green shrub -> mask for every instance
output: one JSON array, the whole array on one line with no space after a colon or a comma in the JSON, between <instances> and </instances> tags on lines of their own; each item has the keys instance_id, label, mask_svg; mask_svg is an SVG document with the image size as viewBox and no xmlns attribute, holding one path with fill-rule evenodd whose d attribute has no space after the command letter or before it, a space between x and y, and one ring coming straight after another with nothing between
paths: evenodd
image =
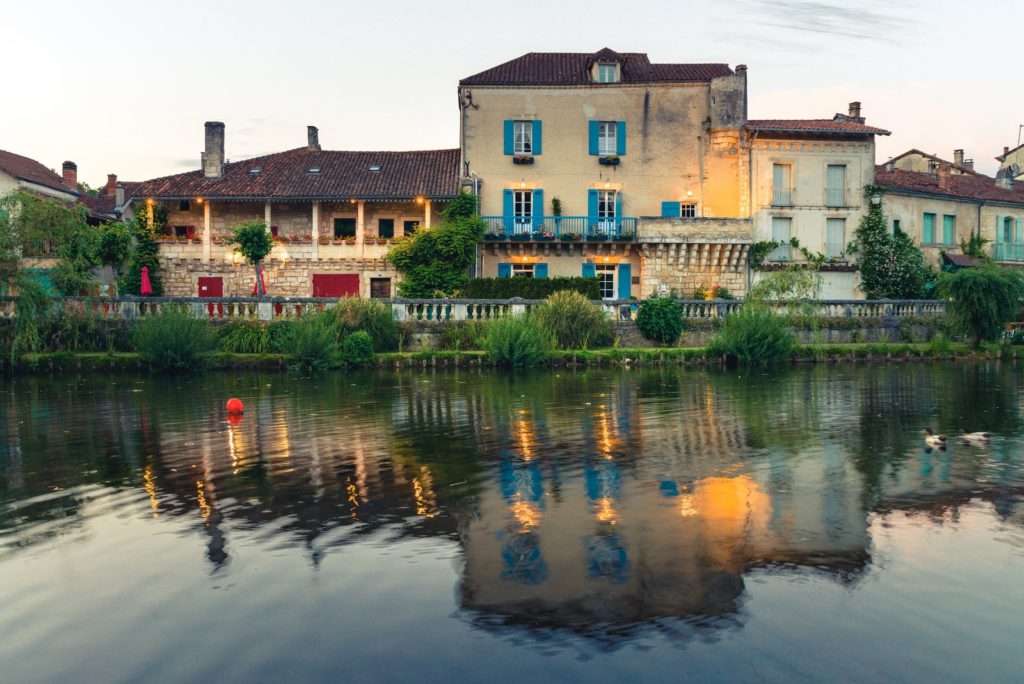
<instances>
[{"instance_id":1,"label":"green shrub","mask_svg":"<svg viewBox=\"0 0 1024 684\"><path fill-rule=\"evenodd\" d=\"M267 351L271 353L288 353L290 340L297 321L287 320L271 321L266 325L267 341Z\"/></svg>"},{"instance_id":2,"label":"green shrub","mask_svg":"<svg viewBox=\"0 0 1024 684\"><path fill-rule=\"evenodd\" d=\"M294 370L309 373L322 371L337 365L340 359L340 353L335 331L331 324L330 318L320 315L292 322L287 329L286 343L288 366Z\"/></svg>"},{"instance_id":3,"label":"green shrub","mask_svg":"<svg viewBox=\"0 0 1024 684\"><path fill-rule=\"evenodd\" d=\"M221 350L225 352L244 354L260 354L267 353L270 349L270 337L267 325L258 320L244 320L242 321L232 321L221 326L218 332Z\"/></svg>"},{"instance_id":4,"label":"green shrub","mask_svg":"<svg viewBox=\"0 0 1024 684\"><path fill-rule=\"evenodd\" d=\"M500 365L522 367L538 365L547 360L553 346L553 341L549 333L534 321L527 317L496 319L488 324L483 347L491 360Z\"/></svg>"},{"instance_id":5,"label":"green shrub","mask_svg":"<svg viewBox=\"0 0 1024 684\"><path fill-rule=\"evenodd\" d=\"M590 300L601 300L599 284L596 278L568 277L555 277L553 278L479 278L468 281L462 292L463 297L473 299L505 299L516 297L527 299L543 299L557 292L568 290L578 292Z\"/></svg>"},{"instance_id":6,"label":"green shrub","mask_svg":"<svg viewBox=\"0 0 1024 684\"><path fill-rule=\"evenodd\" d=\"M44 349L52 352L119 351L131 350L131 330L127 321L121 318L113 319L106 318L91 307L78 302L66 302L58 315L47 317L41 321L40 326Z\"/></svg>"},{"instance_id":7,"label":"green shrub","mask_svg":"<svg viewBox=\"0 0 1024 684\"><path fill-rule=\"evenodd\" d=\"M930 352L935 353L947 353L951 350L952 346L951 342L947 336L940 332L938 332L930 339L928 347Z\"/></svg>"},{"instance_id":8,"label":"green shrub","mask_svg":"<svg viewBox=\"0 0 1024 684\"><path fill-rule=\"evenodd\" d=\"M726 318L724 325L711 341L708 348L709 354L713 356L724 356L732 364L747 366L768 367L791 358L796 348L795 337L786 325L785 319L763 306L747 303Z\"/></svg>"},{"instance_id":9,"label":"green shrub","mask_svg":"<svg viewBox=\"0 0 1024 684\"><path fill-rule=\"evenodd\" d=\"M379 352L396 351L401 343L401 329L393 314L390 306L371 299L344 298L331 310L336 322L336 338L339 343L352 333L362 331L367 332L372 341L374 351Z\"/></svg>"},{"instance_id":10,"label":"green shrub","mask_svg":"<svg viewBox=\"0 0 1024 684\"><path fill-rule=\"evenodd\" d=\"M561 291L550 295L546 300L531 311L530 317L549 333L557 347L561 349L585 349L596 347L608 346L614 338L614 327L601 308L595 306L582 294L572 291Z\"/></svg>"},{"instance_id":11,"label":"green shrub","mask_svg":"<svg viewBox=\"0 0 1024 684\"><path fill-rule=\"evenodd\" d=\"M453 321L442 325L439 343L440 349L457 351L468 350L482 350L487 329L485 322L480 320L459 321Z\"/></svg>"},{"instance_id":12,"label":"green shrub","mask_svg":"<svg viewBox=\"0 0 1024 684\"><path fill-rule=\"evenodd\" d=\"M370 364L374 358L374 351L372 339L368 333L364 331L357 331L347 336L344 340L341 346L341 359L344 364L355 366L361 366Z\"/></svg>"},{"instance_id":13,"label":"green shrub","mask_svg":"<svg viewBox=\"0 0 1024 684\"><path fill-rule=\"evenodd\" d=\"M171 371L184 371L202 368L206 363L207 356L216 346L216 335L211 323L204 319L192 318L185 307L165 306L160 312L139 322L135 328L132 338L133 346L145 363L160 370Z\"/></svg>"},{"instance_id":14,"label":"green shrub","mask_svg":"<svg viewBox=\"0 0 1024 684\"><path fill-rule=\"evenodd\" d=\"M674 345L679 339L684 327L684 321L682 309L676 295L655 296L640 303L636 318L636 323L641 333L645 338L667 345Z\"/></svg>"},{"instance_id":15,"label":"green shrub","mask_svg":"<svg viewBox=\"0 0 1024 684\"><path fill-rule=\"evenodd\" d=\"M1024 294L1024 276L1014 270L992 265L987 265L942 274L939 281L939 292L947 301L947 309L949 316L958 330L965 334L974 336L976 347L983 341L994 341L1000 337L1003 324L1014 319L1019 312Z\"/></svg>"}]
</instances>

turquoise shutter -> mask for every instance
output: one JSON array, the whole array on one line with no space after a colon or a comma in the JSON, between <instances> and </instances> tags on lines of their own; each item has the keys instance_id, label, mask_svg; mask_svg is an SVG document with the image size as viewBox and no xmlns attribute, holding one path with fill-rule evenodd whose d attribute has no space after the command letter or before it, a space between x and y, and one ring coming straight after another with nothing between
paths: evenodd
<instances>
[{"instance_id":1,"label":"turquoise shutter","mask_svg":"<svg viewBox=\"0 0 1024 684\"><path fill-rule=\"evenodd\" d=\"M513 203L514 199L513 194L513 190L509 189L504 189L503 194L503 214L504 224L506 231L511 231L513 226Z\"/></svg>"},{"instance_id":2,"label":"turquoise shutter","mask_svg":"<svg viewBox=\"0 0 1024 684\"><path fill-rule=\"evenodd\" d=\"M542 124L541 120L533 120L532 137L532 152L534 155L538 155L542 154Z\"/></svg>"},{"instance_id":3,"label":"turquoise shutter","mask_svg":"<svg viewBox=\"0 0 1024 684\"><path fill-rule=\"evenodd\" d=\"M511 263L507 262L498 262L498 278L511 278Z\"/></svg>"},{"instance_id":4,"label":"turquoise shutter","mask_svg":"<svg viewBox=\"0 0 1024 684\"><path fill-rule=\"evenodd\" d=\"M589 121L589 155L598 155L599 151L598 138L599 140L599 129L600 121Z\"/></svg>"},{"instance_id":5,"label":"turquoise shutter","mask_svg":"<svg viewBox=\"0 0 1024 684\"><path fill-rule=\"evenodd\" d=\"M504 155L514 155L514 120L504 120Z\"/></svg>"},{"instance_id":6,"label":"turquoise shutter","mask_svg":"<svg viewBox=\"0 0 1024 684\"><path fill-rule=\"evenodd\" d=\"M596 267L594 263L587 262L582 264L582 277L587 278L596 278Z\"/></svg>"},{"instance_id":7,"label":"turquoise shutter","mask_svg":"<svg viewBox=\"0 0 1024 684\"><path fill-rule=\"evenodd\" d=\"M534 267L534 278L548 278L548 263L536 263Z\"/></svg>"},{"instance_id":8,"label":"turquoise shutter","mask_svg":"<svg viewBox=\"0 0 1024 684\"><path fill-rule=\"evenodd\" d=\"M598 190L594 189L588 189L588 223L596 220L598 213Z\"/></svg>"},{"instance_id":9,"label":"turquoise shutter","mask_svg":"<svg viewBox=\"0 0 1024 684\"><path fill-rule=\"evenodd\" d=\"M616 123L617 133L617 147L616 154L621 156L626 154L626 125L624 121L620 121Z\"/></svg>"},{"instance_id":10,"label":"turquoise shutter","mask_svg":"<svg viewBox=\"0 0 1024 684\"><path fill-rule=\"evenodd\" d=\"M661 217L680 217L681 213L681 202L664 201L661 204L662 210Z\"/></svg>"},{"instance_id":11,"label":"turquoise shutter","mask_svg":"<svg viewBox=\"0 0 1024 684\"><path fill-rule=\"evenodd\" d=\"M995 221L996 229L995 227L996 237L996 242L1000 243L1004 242L1003 230L1002 221L1002 217L996 214Z\"/></svg>"},{"instance_id":12,"label":"turquoise shutter","mask_svg":"<svg viewBox=\"0 0 1024 684\"><path fill-rule=\"evenodd\" d=\"M620 263L618 267L618 299L629 299L631 292L631 265L628 263Z\"/></svg>"},{"instance_id":13,"label":"turquoise shutter","mask_svg":"<svg viewBox=\"0 0 1024 684\"><path fill-rule=\"evenodd\" d=\"M544 214L544 193L543 189L537 189L533 191L533 208L534 230L540 230Z\"/></svg>"},{"instance_id":14,"label":"turquoise shutter","mask_svg":"<svg viewBox=\"0 0 1024 684\"><path fill-rule=\"evenodd\" d=\"M622 201L623 193L620 191L615 193L615 212L616 220L620 221L622 217Z\"/></svg>"},{"instance_id":15,"label":"turquoise shutter","mask_svg":"<svg viewBox=\"0 0 1024 684\"><path fill-rule=\"evenodd\" d=\"M1016 227L1015 244L1021 244L1024 240L1024 231L1022 231L1022 219L1017 217L1016 222Z\"/></svg>"}]
</instances>

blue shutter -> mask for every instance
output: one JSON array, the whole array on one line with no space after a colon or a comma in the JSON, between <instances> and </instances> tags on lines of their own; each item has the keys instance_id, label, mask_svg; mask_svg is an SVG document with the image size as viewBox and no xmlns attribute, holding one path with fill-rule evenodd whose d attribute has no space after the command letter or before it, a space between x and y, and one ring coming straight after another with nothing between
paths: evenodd
<instances>
[{"instance_id":1,"label":"blue shutter","mask_svg":"<svg viewBox=\"0 0 1024 684\"><path fill-rule=\"evenodd\" d=\"M513 203L514 201L513 190L509 189L503 189L503 221L505 230L510 232L513 228L513 216L514 210Z\"/></svg>"},{"instance_id":2,"label":"blue shutter","mask_svg":"<svg viewBox=\"0 0 1024 684\"><path fill-rule=\"evenodd\" d=\"M543 189L537 189L533 191L533 208L534 230L540 230L544 214L544 193Z\"/></svg>"},{"instance_id":3,"label":"blue shutter","mask_svg":"<svg viewBox=\"0 0 1024 684\"><path fill-rule=\"evenodd\" d=\"M536 263L534 267L534 278L548 278L548 263Z\"/></svg>"},{"instance_id":4,"label":"blue shutter","mask_svg":"<svg viewBox=\"0 0 1024 684\"><path fill-rule=\"evenodd\" d=\"M1000 243L1004 242L1002 221L1002 217L997 214L995 218L996 228L996 242Z\"/></svg>"},{"instance_id":5,"label":"blue shutter","mask_svg":"<svg viewBox=\"0 0 1024 684\"><path fill-rule=\"evenodd\" d=\"M616 154L621 156L626 154L626 125L624 121L620 121L616 123L617 131L617 147Z\"/></svg>"},{"instance_id":6,"label":"blue shutter","mask_svg":"<svg viewBox=\"0 0 1024 684\"><path fill-rule=\"evenodd\" d=\"M498 262L498 278L511 278L511 263L507 262Z\"/></svg>"},{"instance_id":7,"label":"blue shutter","mask_svg":"<svg viewBox=\"0 0 1024 684\"><path fill-rule=\"evenodd\" d=\"M592 263L587 262L582 264L582 277L587 278L596 278L596 266Z\"/></svg>"},{"instance_id":8,"label":"blue shutter","mask_svg":"<svg viewBox=\"0 0 1024 684\"><path fill-rule=\"evenodd\" d=\"M1022 231L1022 219L1017 217L1016 222L1016 229L1015 244L1021 244L1024 240L1024 231Z\"/></svg>"},{"instance_id":9,"label":"blue shutter","mask_svg":"<svg viewBox=\"0 0 1024 684\"><path fill-rule=\"evenodd\" d=\"M621 225L622 213L622 201L623 193L619 191L615 193L615 203L616 225Z\"/></svg>"},{"instance_id":10,"label":"blue shutter","mask_svg":"<svg viewBox=\"0 0 1024 684\"><path fill-rule=\"evenodd\" d=\"M629 299L631 292L631 265L628 263L620 263L618 267L618 299Z\"/></svg>"},{"instance_id":11,"label":"blue shutter","mask_svg":"<svg viewBox=\"0 0 1024 684\"><path fill-rule=\"evenodd\" d=\"M589 155L598 155L599 151L599 146L598 142L599 136L599 129L600 121L589 121Z\"/></svg>"},{"instance_id":12,"label":"blue shutter","mask_svg":"<svg viewBox=\"0 0 1024 684\"><path fill-rule=\"evenodd\" d=\"M593 222L596 222L598 213L598 190L594 189L588 189L588 210L587 219L584 230L584 235L589 234L590 227Z\"/></svg>"},{"instance_id":13,"label":"blue shutter","mask_svg":"<svg viewBox=\"0 0 1024 684\"><path fill-rule=\"evenodd\" d=\"M681 213L681 202L664 201L661 204L662 209L661 217L680 217Z\"/></svg>"},{"instance_id":14,"label":"blue shutter","mask_svg":"<svg viewBox=\"0 0 1024 684\"><path fill-rule=\"evenodd\" d=\"M504 120L504 155L514 155L514 120Z\"/></svg>"},{"instance_id":15,"label":"blue shutter","mask_svg":"<svg viewBox=\"0 0 1024 684\"><path fill-rule=\"evenodd\" d=\"M532 139L532 152L534 155L538 155L542 154L542 124L541 120L533 120Z\"/></svg>"}]
</instances>

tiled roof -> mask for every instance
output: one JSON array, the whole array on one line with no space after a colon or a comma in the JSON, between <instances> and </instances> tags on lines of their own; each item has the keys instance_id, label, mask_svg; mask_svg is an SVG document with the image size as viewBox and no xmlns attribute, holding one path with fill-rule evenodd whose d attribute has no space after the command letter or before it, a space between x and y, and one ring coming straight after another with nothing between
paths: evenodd
<instances>
[{"instance_id":1,"label":"tiled roof","mask_svg":"<svg viewBox=\"0 0 1024 684\"><path fill-rule=\"evenodd\" d=\"M876 183L883 186L892 192L907 192L974 201L985 201L1024 205L1024 183L1015 182L1012 190L999 187L993 178L979 174L973 175L950 175L945 178L945 188L940 183L940 178L932 174L900 170L886 171L884 165L876 168Z\"/></svg>"},{"instance_id":2,"label":"tiled roof","mask_svg":"<svg viewBox=\"0 0 1024 684\"><path fill-rule=\"evenodd\" d=\"M932 154L926 153L916 148L913 148L890 159L889 162L896 162L905 157L913 155L918 155L927 159L933 160L940 164L947 164L965 173L977 175L984 175L965 166L956 164Z\"/></svg>"},{"instance_id":3,"label":"tiled roof","mask_svg":"<svg viewBox=\"0 0 1024 684\"><path fill-rule=\"evenodd\" d=\"M25 181L73 194L77 194L75 190L70 189L64 184L61 176L34 160L8 151L0 150L0 169L14 177Z\"/></svg>"},{"instance_id":4,"label":"tiled roof","mask_svg":"<svg viewBox=\"0 0 1024 684\"><path fill-rule=\"evenodd\" d=\"M942 258L949 264L962 268L979 266L981 262L977 259L973 257L961 254L955 254L947 252L942 252Z\"/></svg>"},{"instance_id":5,"label":"tiled roof","mask_svg":"<svg viewBox=\"0 0 1024 684\"><path fill-rule=\"evenodd\" d=\"M238 199L252 198L359 199L410 198L420 196L431 198L453 197L459 193L459 149L401 152L361 152L312 150L303 147L225 165L223 178L205 178L201 170L145 181L126 191L126 197Z\"/></svg>"},{"instance_id":6,"label":"tiled roof","mask_svg":"<svg viewBox=\"0 0 1024 684\"><path fill-rule=\"evenodd\" d=\"M1010 149L1005 153L995 157L995 159L1001 162L1005 160L1008 156L1024 148L1024 144L1022 144Z\"/></svg>"},{"instance_id":7,"label":"tiled roof","mask_svg":"<svg viewBox=\"0 0 1024 684\"><path fill-rule=\"evenodd\" d=\"M112 218L116 217L116 210L120 208L116 206L116 194L104 194L101 188L101 193L96 195L81 194L78 199L78 203L86 207L92 215L101 218ZM124 190L125 201L132 196L142 184L135 182L121 182L120 184Z\"/></svg>"},{"instance_id":8,"label":"tiled roof","mask_svg":"<svg viewBox=\"0 0 1024 684\"><path fill-rule=\"evenodd\" d=\"M746 129L757 131L766 131L800 133L860 134L877 135L891 135L888 130L874 127L852 121L835 119L772 119L768 120L747 120Z\"/></svg>"},{"instance_id":9,"label":"tiled roof","mask_svg":"<svg viewBox=\"0 0 1024 684\"><path fill-rule=\"evenodd\" d=\"M734 74L727 64L652 64L646 53L616 53L607 47L596 53L530 53L461 80L459 85L595 85L591 76L590 68L595 61L621 61L621 82L629 83L682 82L708 82L714 78Z\"/></svg>"}]
</instances>

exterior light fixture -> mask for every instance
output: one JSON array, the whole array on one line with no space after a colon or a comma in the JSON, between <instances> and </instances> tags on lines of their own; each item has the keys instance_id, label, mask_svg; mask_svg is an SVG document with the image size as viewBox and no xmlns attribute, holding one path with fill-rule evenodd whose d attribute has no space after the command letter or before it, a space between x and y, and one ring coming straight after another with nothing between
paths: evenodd
<instances>
[{"instance_id":1,"label":"exterior light fixture","mask_svg":"<svg viewBox=\"0 0 1024 684\"><path fill-rule=\"evenodd\" d=\"M146 200L146 204L150 206L151 206L155 203L154 202L153 198L147 198Z\"/></svg>"},{"instance_id":2,"label":"exterior light fixture","mask_svg":"<svg viewBox=\"0 0 1024 684\"><path fill-rule=\"evenodd\" d=\"M195 201L198 204L202 204L204 200L203 199L202 197L197 197L196 196Z\"/></svg>"},{"instance_id":3,"label":"exterior light fixture","mask_svg":"<svg viewBox=\"0 0 1024 684\"><path fill-rule=\"evenodd\" d=\"M872 194L870 199L872 204L876 206L880 205L882 201L882 197L880 193L876 192Z\"/></svg>"},{"instance_id":4,"label":"exterior light fixture","mask_svg":"<svg viewBox=\"0 0 1024 684\"><path fill-rule=\"evenodd\" d=\"M610 188L610 182L606 181L604 185L605 190Z\"/></svg>"},{"instance_id":5,"label":"exterior light fixture","mask_svg":"<svg viewBox=\"0 0 1024 684\"><path fill-rule=\"evenodd\" d=\"M526 188L526 184L525 181L521 181L520 186L521 189L525 189Z\"/></svg>"},{"instance_id":6,"label":"exterior light fixture","mask_svg":"<svg viewBox=\"0 0 1024 684\"><path fill-rule=\"evenodd\" d=\"M688 198L689 198L693 196L693 194L692 190L688 190L686 194Z\"/></svg>"}]
</instances>

